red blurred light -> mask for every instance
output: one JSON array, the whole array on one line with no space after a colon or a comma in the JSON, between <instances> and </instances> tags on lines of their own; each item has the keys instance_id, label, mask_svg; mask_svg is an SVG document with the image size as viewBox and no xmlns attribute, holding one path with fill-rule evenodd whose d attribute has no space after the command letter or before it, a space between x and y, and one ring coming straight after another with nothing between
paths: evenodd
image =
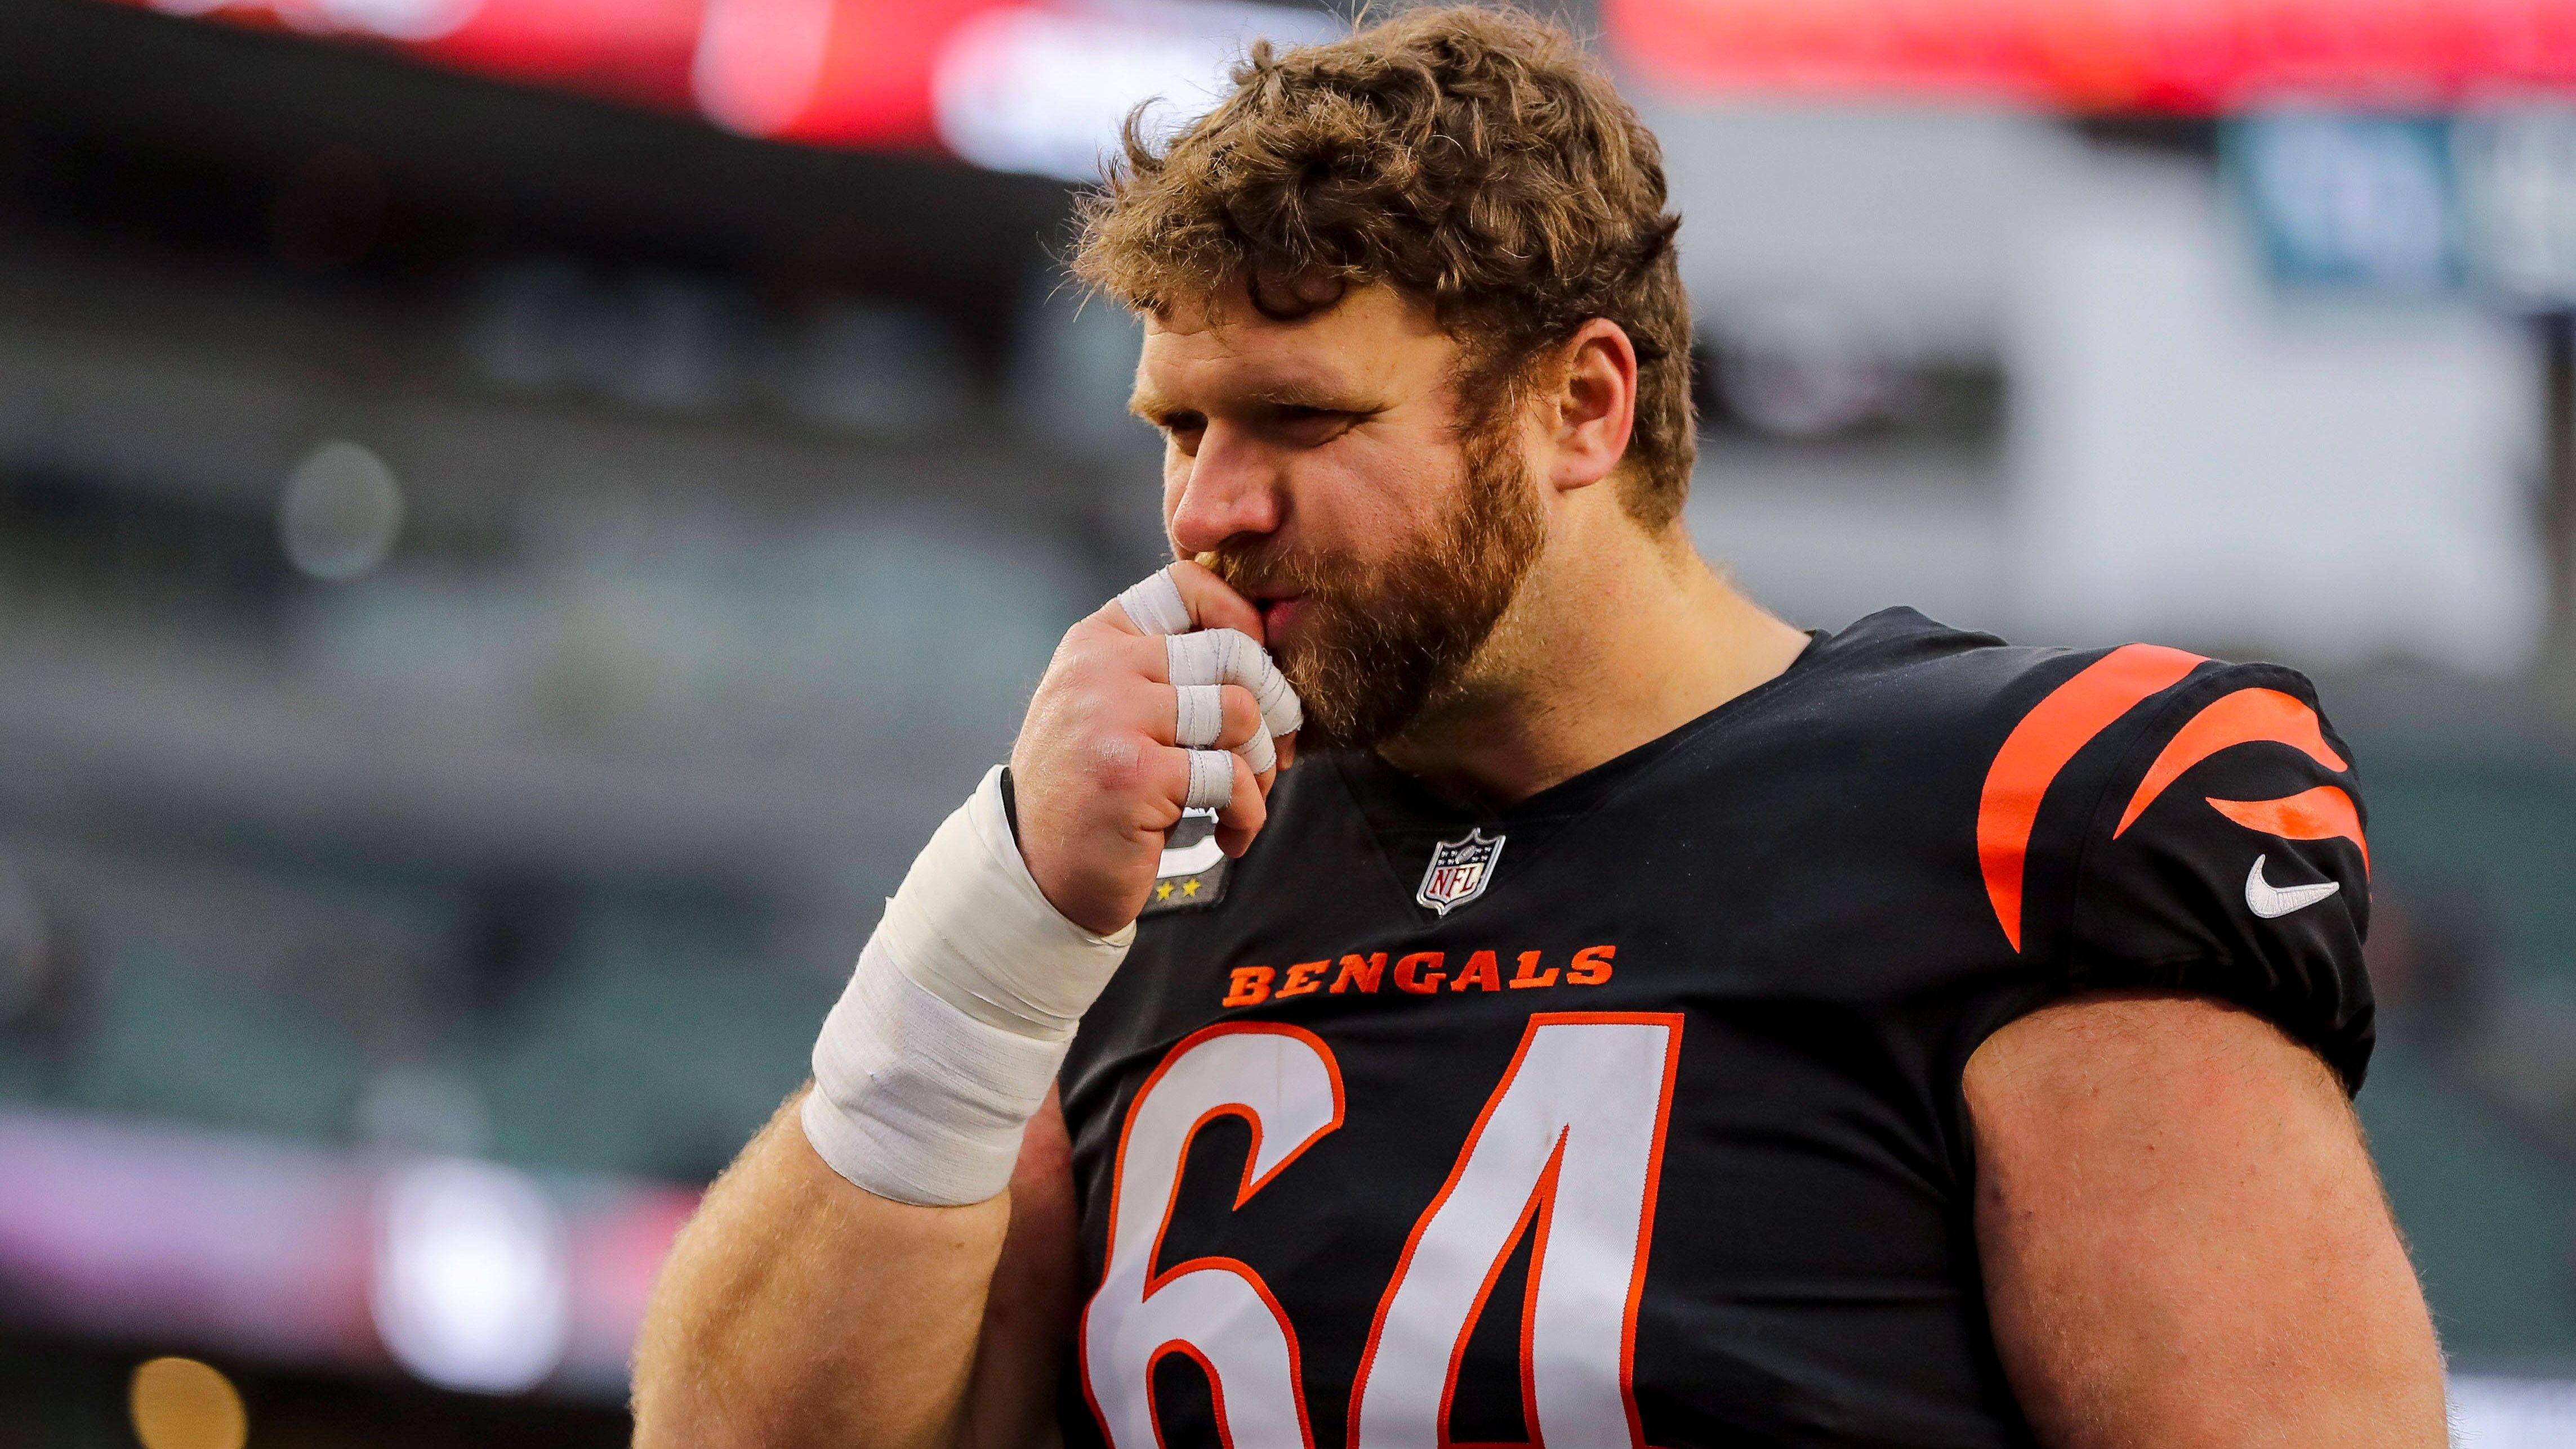
<instances>
[{"instance_id":1,"label":"red blurred light","mask_svg":"<svg viewBox=\"0 0 2576 1449\"><path fill-rule=\"evenodd\" d=\"M447 37L418 46L418 54L458 68L499 77L554 85L587 94L669 107L688 106L691 58L696 45L703 0L486 0L470 19Z\"/></svg>"},{"instance_id":2,"label":"red blurred light","mask_svg":"<svg viewBox=\"0 0 2576 1449\"><path fill-rule=\"evenodd\" d=\"M931 77L937 53L949 36L974 15L1010 4L1014 0L917 0L894 4L831 2L830 22L819 52L790 58L776 84L801 98L777 125L758 133L781 139L826 143L929 146L935 142ZM718 7L754 5L769 7L796 0L708 0L711 26ZM700 58L702 88L711 54L703 49Z\"/></svg>"},{"instance_id":3,"label":"red blurred light","mask_svg":"<svg viewBox=\"0 0 2576 1449\"><path fill-rule=\"evenodd\" d=\"M689 75L704 0L119 0L143 8L248 26L392 44L437 63L496 77L538 83L608 99L681 108L690 103Z\"/></svg>"},{"instance_id":4,"label":"red blurred light","mask_svg":"<svg viewBox=\"0 0 2576 1449\"><path fill-rule=\"evenodd\" d=\"M2487 96L2576 91L2576 0L1602 0L1611 48L1637 74L1673 89L1988 100L2073 109L2212 113L2279 98L2429 108ZM824 144L922 146L936 143L932 79L944 46L971 20L999 9L1060 9L1048 0L122 0L242 24L374 39L459 69L671 108L692 107L744 134Z\"/></svg>"},{"instance_id":5,"label":"red blurred light","mask_svg":"<svg viewBox=\"0 0 2576 1449\"><path fill-rule=\"evenodd\" d=\"M963 22L1018 0L120 0L130 5L244 25L392 44L424 59L460 70L662 108L699 110L732 130L769 138L848 145L921 146L935 144L931 76L939 48Z\"/></svg>"},{"instance_id":6,"label":"red blurred light","mask_svg":"<svg viewBox=\"0 0 2576 1449\"><path fill-rule=\"evenodd\" d=\"M1721 90L1999 100L2083 110L2136 109L2206 114L2269 100L2292 99L2435 107L2485 96L2576 89L2576 4L2568 0L1603 0L1605 26L1616 55L1639 74L1679 91Z\"/></svg>"}]
</instances>

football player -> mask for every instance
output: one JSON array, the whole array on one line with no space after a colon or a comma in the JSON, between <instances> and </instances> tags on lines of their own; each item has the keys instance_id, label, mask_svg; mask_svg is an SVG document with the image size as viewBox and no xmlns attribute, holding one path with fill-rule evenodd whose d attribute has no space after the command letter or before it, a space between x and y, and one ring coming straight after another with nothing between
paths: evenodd
<instances>
[{"instance_id":1,"label":"football player","mask_svg":"<svg viewBox=\"0 0 2576 1449\"><path fill-rule=\"evenodd\" d=\"M1177 562L1070 629L1038 689L1010 759L932 839L889 907L814 1050L815 1078L712 1189L670 1258L637 1351L639 1444L1430 1449L1445 1445L2436 1446L2445 1441L2440 1354L2349 1104L2371 1050L2366 833L2351 760L2299 674L2143 644L2093 652L2013 647L1896 609L1815 637L1762 612L1697 557L1679 518L1693 459L1686 314L1656 141L1569 39L1531 20L1469 9L1426 9L1311 49L1252 52L1229 99L1168 144L1139 137L1086 213L1078 274L1146 319L1134 407L1166 435L1164 515Z\"/></svg>"}]
</instances>

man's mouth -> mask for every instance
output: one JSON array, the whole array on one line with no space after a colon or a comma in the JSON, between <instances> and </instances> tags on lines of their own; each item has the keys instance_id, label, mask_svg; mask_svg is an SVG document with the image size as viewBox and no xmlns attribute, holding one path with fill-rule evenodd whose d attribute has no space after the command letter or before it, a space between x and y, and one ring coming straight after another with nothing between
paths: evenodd
<instances>
[{"instance_id":1,"label":"man's mouth","mask_svg":"<svg viewBox=\"0 0 2576 1449\"><path fill-rule=\"evenodd\" d=\"M1288 627L1304 610L1305 596L1297 594L1270 596L1256 596L1251 600L1261 617L1266 639L1275 642L1283 628Z\"/></svg>"}]
</instances>

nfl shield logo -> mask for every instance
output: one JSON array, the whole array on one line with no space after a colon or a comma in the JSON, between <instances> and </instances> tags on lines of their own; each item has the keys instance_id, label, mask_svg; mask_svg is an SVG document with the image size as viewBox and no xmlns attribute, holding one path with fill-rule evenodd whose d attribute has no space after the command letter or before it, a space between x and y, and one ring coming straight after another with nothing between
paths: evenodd
<instances>
[{"instance_id":1,"label":"nfl shield logo","mask_svg":"<svg viewBox=\"0 0 2576 1449\"><path fill-rule=\"evenodd\" d=\"M1506 838L1500 835L1488 838L1472 828L1469 835L1457 840L1437 843L1417 893L1417 901L1445 916L1452 909L1476 898L1485 890L1492 877Z\"/></svg>"}]
</instances>

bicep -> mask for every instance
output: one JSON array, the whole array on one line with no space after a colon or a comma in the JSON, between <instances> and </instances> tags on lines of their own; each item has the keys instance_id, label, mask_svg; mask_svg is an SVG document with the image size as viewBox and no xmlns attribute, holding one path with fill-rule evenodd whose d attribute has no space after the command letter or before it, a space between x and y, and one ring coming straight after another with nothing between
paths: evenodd
<instances>
[{"instance_id":1,"label":"bicep","mask_svg":"<svg viewBox=\"0 0 2576 1449\"><path fill-rule=\"evenodd\" d=\"M1026 1131L1009 1190L1010 1215L1007 1233L990 1282L969 1399L965 1449L1021 1449L1056 1442L1055 1395L1057 1374L1073 1335L1079 1300L1078 1218L1071 1166L1071 1143L1057 1094L1052 1090Z\"/></svg>"},{"instance_id":2,"label":"bicep","mask_svg":"<svg viewBox=\"0 0 2576 1449\"><path fill-rule=\"evenodd\" d=\"M2011 1383L2044 1442L2067 1449L2270 1444L2439 1445L2445 1442L2439 1355L2420 1294L2351 1111L2334 1077L2316 1057L2255 1015L2201 998L2129 992L2062 1003L2010 1024L1978 1049L1963 1079L1977 1153L1976 1229L1995 1338Z\"/></svg>"}]
</instances>

